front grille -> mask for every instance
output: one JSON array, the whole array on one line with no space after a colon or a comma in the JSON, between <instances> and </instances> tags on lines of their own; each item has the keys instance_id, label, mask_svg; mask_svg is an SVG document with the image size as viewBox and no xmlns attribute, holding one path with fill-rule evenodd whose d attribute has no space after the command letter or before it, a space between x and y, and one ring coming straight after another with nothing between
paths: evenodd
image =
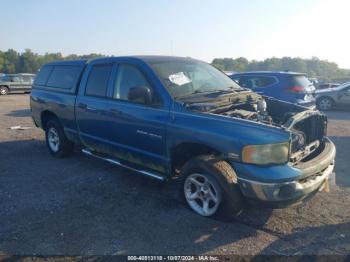
<instances>
[{"instance_id":1,"label":"front grille","mask_svg":"<svg viewBox=\"0 0 350 262\"><path fill-rule=\"evenodd\" d=\"M324 115L314 115L302 120L294 125L291 130L293 134L292 137L291 149L291 153L294 153L302 149L306 146L318 140L318 141L322 142L326 136L327 124L327 117Z\"/></svg>"}]
</instances>

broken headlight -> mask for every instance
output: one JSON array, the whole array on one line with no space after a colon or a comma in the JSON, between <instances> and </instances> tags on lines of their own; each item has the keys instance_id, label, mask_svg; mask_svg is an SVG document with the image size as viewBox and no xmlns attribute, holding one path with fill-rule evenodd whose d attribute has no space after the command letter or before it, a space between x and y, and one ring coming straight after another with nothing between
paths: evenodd
<instances>
[{"instance_id":1,"label":"broken headlight","mask_svg":"<svg viewBox=\"0 0 350 262\"><path fill-rule=\"evenodd\" d=\"M289 151L290 145L288 141L284 143L273 144L255 145L248 145L243 148L242 153L242 161L246 163L256 164L261 165L276 164L280 164L287 163L289 158Z\"/></svg>"}]
</instances>

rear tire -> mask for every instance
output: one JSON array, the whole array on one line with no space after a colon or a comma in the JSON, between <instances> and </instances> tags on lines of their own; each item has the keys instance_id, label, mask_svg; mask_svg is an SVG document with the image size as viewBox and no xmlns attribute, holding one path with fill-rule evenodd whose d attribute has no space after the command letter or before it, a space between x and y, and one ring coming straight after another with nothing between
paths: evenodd
<instances>
[{"instance_id":1,"label":"rear tire","mask_svg":"<svg viewBox=\"0 0 350 262\"><path fill-rule=\"evenodd\" d=\"M334 105L334 101L331 98L327 97L322 97L317 100L317 105L318 109L324 111L328 111L332 109L333 109Z\"/></svg>"},{"instance_id":2,"label":"rear tire","mask_svg":"<svg viewBox=\"0 0 350 262\"><path fill-rule=\"evenodd\" d=\"M61 125L57 119L51 119L53 120L49 120L45 127L46 143L50 152L54 157L61 158L65 157L69 155L73 152L73 143L68 140L64 133L63 129Z\"/></svg>"},{"instance_id":3,"label":"rear tire","mask_svg":"<svg viewBox=\"0 0 350 262\"><path fill-rule=\"evenodd\" d=\"M181 171L182 189L184 199L189 207L196 213L202 216L218 218L222 220L232 220L241 212L243 199L242 195L239 188L236 174L230 165L225 161L217 159L214 155L202 155L189 160L183 167Z\"/></svg>"},{"instance_id":4,"label":"rear tire","mask_svg":"<svg viewBox=\"0 0 350 262\"><path fill-rule=\"evenodd\" d=\"M0 95L7 95L9 93L9 89L5 86L0 86Z\"/></svg>"}]
</instances>

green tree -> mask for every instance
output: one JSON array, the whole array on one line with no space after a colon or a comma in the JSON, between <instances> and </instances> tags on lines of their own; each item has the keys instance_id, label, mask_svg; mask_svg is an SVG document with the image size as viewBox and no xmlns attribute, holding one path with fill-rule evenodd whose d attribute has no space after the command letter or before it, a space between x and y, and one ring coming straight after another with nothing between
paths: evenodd
<instances>
[{"instance_id":1,"label":"green tree","mask_svg":"<svg viewBox=\"0 0 350 262\"><path fill-rule=\"evenodd\" d=\"M24 53L20 54L16 70L19 73L36 73L39 69L40 67L38 59L38 55L33 53L30 49L26 49Z\"/></svg>"},{"instance_id":2,"label":"green tree","mask_svg":"<svg viewBox=\"0 0 350 262\"><path fill-rule=\"evenodd\" d=\"M17 68L19 55L15 50L11 49L7 50L9 51L4 52L4 57L5 57L3 66L5 74L6 73L15 73Z\"/></svg>"},{"instance_id":3,"label":"green tree","mask_svg":"<svg viewBox=\"0 0 350 262\"><path fill-rule=\"evenodd\" d=\"M288 57L277 58L273 57L260 61L255 60L249 61L246 59L241 57L236 59L230 58L216 58L211 62L214 66L222 70L231 71L235 71L239 72L244 71L292 71L305 73L311 77L316 77L322 80L329 81L337 81L342 82L350 80L350 69L343 69L339 68L337 64L326 60L321 60L317 57L313 57L310 59L303 59L298 57L294 58Z\"/></svg>"}]
</instances>

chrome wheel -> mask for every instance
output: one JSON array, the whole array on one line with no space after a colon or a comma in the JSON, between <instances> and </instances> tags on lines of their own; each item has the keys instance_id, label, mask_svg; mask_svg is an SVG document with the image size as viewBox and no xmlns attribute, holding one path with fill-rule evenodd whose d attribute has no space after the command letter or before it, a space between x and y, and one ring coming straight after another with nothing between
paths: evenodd
<instances>
[{"instance_id":1,"label":"chrome wheel","mask_svg":"<svg viewBox=\"0 0 350 262\"><path fill-rule=\"evenodd\" d=\"M319 109L324 110L326 111L331 109L333 105L333 103L331 99L327 98L321 98L318 104L319 108Z\"/></svg>"},{"instance_id":2,"label":"chrome wheel","mask_svg":"<svg viewBox=\"0 0 350 262\"><path fill-rule=\"evenodd\" d=\"M205 216L210 216L214 215L218 208L221 201L221 190L219 186L216 181L207 175L195 173L188 176L185 181L184 186L184 192L186 200L189 205L194 211L200 215Z\"/></svg>"},{"instance_id":3,"label":"chrome wheel","mask_svg":"<svg viewBox=\"0 0 350 262\"><path fill-rule=\"evenodd\" d=\"M6 95L8 93L8 89L5 87L0 87L0 94L2 95Z\"/></svg>"},{"instance_id":4,"label":"chrome wheel","mask_svg":"<svg viewBox=\"0 0 350 262\"><path fill-rule=\"evenodd\" d=\"M48 131L48 143L51 150L56 153L57 152L59 151L60 141L59 137L58 132L54 127L50 127Z\"/></svg>"}]
</instances>

